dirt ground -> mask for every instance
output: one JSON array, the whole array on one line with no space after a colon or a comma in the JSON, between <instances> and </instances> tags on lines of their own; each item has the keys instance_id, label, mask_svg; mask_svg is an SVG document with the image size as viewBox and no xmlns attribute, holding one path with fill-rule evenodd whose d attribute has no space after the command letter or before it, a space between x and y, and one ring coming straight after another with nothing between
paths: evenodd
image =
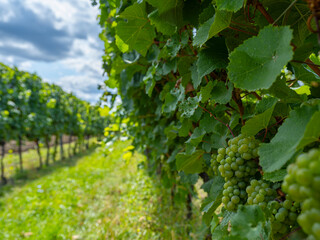
<instances>
[{"instance_id":1,"label":"dirt ground","mask_svg":"<svg viewBox=\"0 0 320 240\"><path fill-rule=\"evenodd\" d=\"M13 152L18 152L18 146L16 142L17 141L11 141L5 145L5 150L6 154L9 150L13 150ZM36 147L36 146L35 142L32 142L24 140L23 142L22 140L22 151L26 151L30 149L35 149ZM69 136L65 135L63 137L63 143L69 143ZM53 146L55 142L55 136L53 136L51 137L50 146ZM74 136L72 137L72 141L74 141L78 138Z\"/></svg>"}]
</instances>

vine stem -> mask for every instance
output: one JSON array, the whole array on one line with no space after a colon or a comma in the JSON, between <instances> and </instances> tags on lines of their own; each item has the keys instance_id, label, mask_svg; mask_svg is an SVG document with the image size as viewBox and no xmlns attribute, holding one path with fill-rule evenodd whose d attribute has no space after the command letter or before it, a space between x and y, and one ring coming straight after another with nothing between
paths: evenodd
<instances>
[{"instance_id":1,"label":"vine stem","mask_svg":"<svg viewBox=\"0 0 320 240\"><path fill-rule=\"evenodd\" d=\"M232 99L234 100L238 107L241 120L242 125L244 125L243 116L244 112L244 108L242 102L240 94L238 91L233 91L232 95Z\"/></svg>"},{"instance_id":2,"label":"vine stem","mask_svg":"<svg viewBox=\"0 0 320 240\"><path fill-rule=\"evenodd\" d=\"M262 100L262 97L255 92L252 92L252 93L258 100Z\"/></svg>"},{"instance_id":3,"label":"vine stem","mask_svg":"<svg viewBox=\"0 0 320 240\"><path fill-rule=\"evenodd\" d=\"M269 129L272 128L272 127L277 125L286 119L285 117L283 118L282 118L274 124L269 127ZM264 131L260 132L257 136L260 136L263 132ZM264 139L266 134L267 134L265 131ZM268 128L266 128L265 130L266 132Z\"/></svg>"},{"instance_id":4,"label":"vine stem","mask_svg":"<svg viewBox=\"0 0 320 240\"><path fill-rule=\"evenodd\" d=\"M318 67L320 67L320 65L316 64L312 63L314 62L308 63L303 61L295 60L291 60L291 62L294 62L303 64L312 65Z\"/></svg>"},{"instance_id":5,"label":"vine stem","mask_svg":"<svg viewBox=\"0 0 320 240\"><path fill-rule=\"evenodd\" d=\"M249 35L254 36L258 35L257 34L249 32L244 30L229 26L228 28L229 28L236 31L242 32Z\"/></svg>"},{"instance_id":6,"label":"vine stem","mask_svg":"<svg viewBox=\"0 0 320 240\"><path fill-rule=\"evenodd\" d=\"M273 24L274 23L274 19L270 16L262 4L258 1L256 3L256 7L266 19L270 24Z\"/></svg>"},{"instance_id":7,"label":"vine stem","mask_svg":"<svg viewBox=\"0 0 320 240\"><path fill-rule=\"evenodd\" d=\"M298 231L301 230L301 227L299 227L295 229L280 239L280 240L284 240L288 238L289 236Z\"/></svg>"},{"instance_id":8,"label":"vine stem","mask_svg":"<svg viewBox=\"0 0 320 240\"><path fill-rule=\"evenodd\" d=\"M280 20L280 18L288 12L298 0L294 0L285 11L281 12L283 13L281 14L280 15L274 22L273 24L274 26L276 22Z\"/></svg>"},{"instance_id":9,"label":"vine stem","mask_svg":"<svg viewBox=\"0 0 320 240\"><path fill-rule=\"evenodd\" d=\"M264 136L262 142L264 142L268 131L268 127L266 127Z\"/></svg>"},{"instance_id":10,"label":"vine stem","mask_svg":"<svg viewBox=\"0 0 320 240\"><path fill-rule=\"evenodd\" d=\"M203 107L199 104L198 106L211 115L210 116L210 117L214 117L213 118L226 126L232 135L234 138L235 136L230 127L229 124L226 123L221 120L215 116L210 111Z\"/></svg>"}]
</instances>

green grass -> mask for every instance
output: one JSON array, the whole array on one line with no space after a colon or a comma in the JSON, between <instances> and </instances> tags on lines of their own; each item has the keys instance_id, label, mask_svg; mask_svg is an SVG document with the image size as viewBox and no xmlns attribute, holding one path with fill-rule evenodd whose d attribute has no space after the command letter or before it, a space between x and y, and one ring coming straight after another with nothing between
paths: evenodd
<instances>
[{"instance_id":1,"label":"green grass","mask_svg":"<svg viewBox=\"0 0 320 240\"><path fill-rule=\"evenodd\" d=\"M2 189L2 196L0 200L0 239L6 240L23 239L67 239L78 240L83 239L87 240L104 239L204 239L205 229L201 222L199 207L195 202L192 220L186 220L186 209L184 204L171 206L169 190L165 190L157 185L151 178L147 176L144 170L138 170L137 164L145 159L142 155L136 154L127 162L122 158L124 149L130 143L126 142L117 142L108 156L103 155L100 149L92 150L85 154L54 165L38 172L36 176L33 172L29 172L27 179L14 186L8 186Z\"/></svg>"}]
</instances>

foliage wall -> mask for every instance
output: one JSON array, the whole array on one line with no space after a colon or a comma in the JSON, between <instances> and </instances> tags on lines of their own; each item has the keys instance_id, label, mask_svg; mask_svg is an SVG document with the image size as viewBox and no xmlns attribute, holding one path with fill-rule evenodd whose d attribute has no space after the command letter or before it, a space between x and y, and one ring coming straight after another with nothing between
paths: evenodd
<instances>
[{"instance_id":1,"label":"foliage wall","mask_svg":"<svg viewBox=\"0 0 320 240\"><path fill-rule=\"evenodd\" d=\"M144 151L148 157L148 170L160 176L164 186L171 189L177 201L185 201L200 176L204 181L203 189L209 194L202 204L203 220L207 223L212 239L282 239L297 237L302 239L309 234L309 239L320 239L320 202L315 189L319 181L320 168L313 168L308 164L314 161L319 166L319 153L304 155L305 165L286 168L303 152L319 148L320 122L320 72L318 24L319 1L287 0L276 1L272 0L169 0L165 1L145 0L100 0L100 24L103 28L100 38L104 41L105 47L103 66L108 77L105 83L109 88L117 88L122 100L118 113L119 117L128 121L126 131L133 137L133 143L137 150ZM115 99L115 95L106 91L104 95ZM282 190L281 185L285 176L287 181ZM296 182L296 178L309 180ZM304 205L305 199L310 202ZM99 4L93 0L93 5Z\"/></svg>"}]
</instances>

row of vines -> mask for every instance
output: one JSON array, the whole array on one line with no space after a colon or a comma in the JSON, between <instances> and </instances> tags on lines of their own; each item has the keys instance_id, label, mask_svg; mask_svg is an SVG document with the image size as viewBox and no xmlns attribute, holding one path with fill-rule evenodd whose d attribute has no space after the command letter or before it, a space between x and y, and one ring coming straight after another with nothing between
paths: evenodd
<instances>
[{"instance_id":1,"label":"row of vines","mask_svg":"<svg viewBox=\"0 0 320 240\"><path fill-rule=\"evenodd\" d=\"M77 139L74 150L69 149L69 155L76 151L78 146L83 143L85 138L89 139L92 136L100 136L108 122L108 119L99 106L94 106L76 97L71 93L64 92L59 86L44 82L36 74L20 71L16 68L11 68L1 63L0 68L0 135L1 157L1 182L6 184L7 180L5 174L5 144L13 140L17 142L19 155L19 169L23 172L22 145L24 140L35 142L39 158L39 167L43 167L43 162L40 151L40 147L43 143L47 149L45 164L49 166L50 156L50 146L51 138L55 135L54 153L51 160L56 161L57 148L60 143L61 159L65 156L62 139L63 135L69 135L69 143L75 136Z\"/></svg>"},{"instance_id":2,"label":"row of vines","mask_svg":"<svg viewBox=\"0 0 320 240\"><path fill-rule=\"evenodd\" d=\"M126 128L121 129L132 136L135 150L144 151L148 158L148 171L159 176L164 187L171 189L176 201L185 201L190 208L190 196L195 195L193 186L200 177L204 182L202 188L209 194L202 202L203 221L208 225L208 239L320 239L320 151L319 147L320 125L320 99L319 20L320 2L313 0L171 0L100 0L91 2L102 10L99 19L103 29L100 37L105 43L103 66L108 77L105 83L109 88L117 88L123 102L117 113L119 118L127 120ZM115 99L111 92L105 92L106 96L111 95Z\"/></svg>"}]
</instances>

